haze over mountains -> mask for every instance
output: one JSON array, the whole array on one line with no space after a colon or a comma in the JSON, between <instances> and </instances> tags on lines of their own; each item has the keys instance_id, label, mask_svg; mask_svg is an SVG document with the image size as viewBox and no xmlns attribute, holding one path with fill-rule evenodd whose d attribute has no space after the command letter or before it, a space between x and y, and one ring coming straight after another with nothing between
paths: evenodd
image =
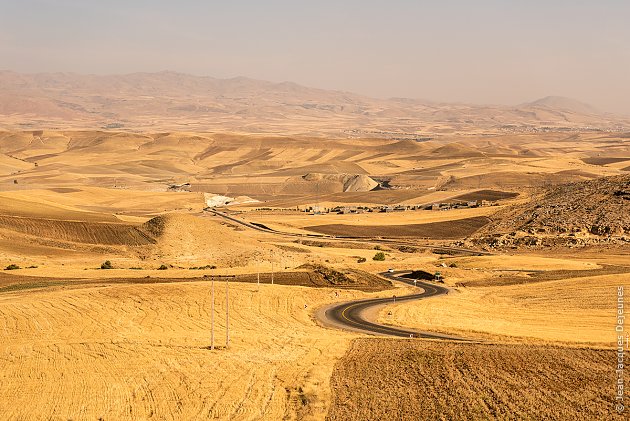
<instances>
[{"instance_id":1,"label":"haze over mountains","mask_svg":"<svg viewBox=\"0 0 630 421\"><path fill-rule=\"evenodd\" d=\"M230 131L252 133L317 134L410 138L458 133L521 132L555 130L627 130L630 126L630 119L601 112L586 104L564 97L548 97L515 106L498 106L442 103L402 98L378 99L347 92L309 88L291 82L275 83L241 77L226 79L195 76L173 72L141 73L108 76L59 73L22 74L10 71L0 71L0 124L3 129L110 128L132 130Z\"/></svg>"}]
</instances>

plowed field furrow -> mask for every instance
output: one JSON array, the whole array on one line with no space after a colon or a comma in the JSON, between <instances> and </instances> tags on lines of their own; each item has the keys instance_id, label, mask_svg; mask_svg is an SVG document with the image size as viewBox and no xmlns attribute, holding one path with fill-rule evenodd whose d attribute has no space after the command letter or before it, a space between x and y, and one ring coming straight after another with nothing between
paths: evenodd
<instances>
[{"instance_id":1,"label":"plowed field furrow","mask_svg":"<svg viewBox=\"0 0 630 421\"><path fill-rule=\"evenodd\" d=\"M119 245L136 246L152 244L154 241L141 232L133 225L113 223L103 223L80 221L71 221L8 216L0 215L0 229L18 232L23 234L62 241L103 245Z\"/></svg>"}]
</instances>

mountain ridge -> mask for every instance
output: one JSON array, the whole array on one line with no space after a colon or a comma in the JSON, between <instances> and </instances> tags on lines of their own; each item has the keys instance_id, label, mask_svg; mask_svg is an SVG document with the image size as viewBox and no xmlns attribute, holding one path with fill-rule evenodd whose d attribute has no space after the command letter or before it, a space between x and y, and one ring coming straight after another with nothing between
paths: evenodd
<instances>
[{"instance_id":1,"label":"mountain ridge","mask_svg":"<svg viewBox=\"0 0 630 421\"><path fill-rule=\"evenodd\" d=\"M588 114L613 114L611 113L603 112L591 105L576 99L562 96L557 96L553 95L551 96L546 96L522 105L522 106L537 107L545 107L555 109L560 109L573 112Z\"/></svg>"},{"instance_id":2,"label":"mountain ridge","mask_svg":"<svg viewBox=\"0 0 630 421\"><path fill-rule=\"evenodd\" d=\"M76 73L39 73L27 74L0 69L0 125L6 129L75 128L106 128L231 131L251 133L341 134L348 136L438 135L479 131L535 131L541 129L581 130L586 129L613 130L617 127L630 127L630 119L594 111L593 107L569 98L547 97L516 106L482 105L438 102L408 98L379 99L349 92L308 87L290 81L272 82L240 76L224 79L167 71L154 73L140 72L121 75L84 75Z\"/></svg>"}]
</instances>

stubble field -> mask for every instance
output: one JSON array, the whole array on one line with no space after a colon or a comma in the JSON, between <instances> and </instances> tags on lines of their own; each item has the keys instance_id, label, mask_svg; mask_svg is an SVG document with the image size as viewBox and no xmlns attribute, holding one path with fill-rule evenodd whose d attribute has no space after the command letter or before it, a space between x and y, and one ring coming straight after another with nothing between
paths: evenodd
<instances>
[{"instance_id":1,"label":"stubble field","mask_svg":"<svg viewBox=\"0 0 630 421\"><path fill-rule=\"evenodd\" d=\"M348 352L337 364L331 383L336 392L327 419L331 421L372 419L376 420L397 419L405 420L496 419L541 419L556 420L579 419L625 419L615 412L612 386L615 380L614 372L610 369L614 354L608 350L543 346L501 345L399 340L358 339L353 342Z\"/></svg>"},{"instance_id":2,"label":"stubble field","mask_svg":"<svg viewBox=\"0 0 630 421\"><path fill-rule=\"evenodd\" d=\"M332 290L261 285L259 291L254 284L230 284L230 348L225 350L225 282L216 282L216 350L210 351L211 290L209 281L172 284L118 285L72 289L59 288L0 294L0 418L5 419L244 419L322 419L330 393L328 381L335 361L342 356L352 335L341 332L332 333L317 326L310 316L310 309L333 299ZM366 296L356 291L339 291L342 300Z\"/></svg>"},{"instance_id":3,"label":"stubble field","mask_svg":"<svg viewBox=\"0 0 630 421\"><path fill-rule=\"evenodd\" d=\"M411 419L438 417L600 419L611 416L612 323L616 286L630 283L627 271L606 272L605 264L627 265L628 249L544 250L535 255L519 250L491 250L488 256L457 255L458 244L506 207L531 200L536 189L555 184L624 173L630 151L626 137L609 132L441 136L427 141L274 136L207 133L148 133L85 131L0 132L0 267L21 266L0 276L0 417L4 419L325 419L387 419L392 414ZM486 342L462 344L367 339L362 335L323 328L313 319L317 308L339 301L407 293L369 277L391 268L441 272L451 290L448 295L386 307L378 317L382 323L461 335ZM422 205L481 199L497 200L496 206L438 211L309 215L307 207ZM203 211L222 194L230 204L221 209L239 218L295 234L315 234L404 237L390 241L301 237L257 231ZM237 275L230 291L230 349L224 349L224 282L217 282L216 313L217 350L210 351L210 276ZM349 275L366 272L367 285L313 281L314 264ZM266 283L273 265L279 285L254 285L258 270ZM454 255L438 254L434 244L454 246ZM110 260L114 269L100 270L104 260ZM385 261L372 260L378 250L384 253ZM304 288L299 283L327 288Z\"/></svg>"}]
</instances>

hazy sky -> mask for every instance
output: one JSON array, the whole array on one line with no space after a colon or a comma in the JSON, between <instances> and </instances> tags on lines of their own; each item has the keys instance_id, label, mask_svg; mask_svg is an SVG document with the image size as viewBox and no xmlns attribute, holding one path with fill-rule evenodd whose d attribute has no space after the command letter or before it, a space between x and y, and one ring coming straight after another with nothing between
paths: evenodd
<instances>
[{"instance_id":1,"label":"hazy sky","mask_svg":"<svg viewBox=\"0 0 630 421\"><path fill-rule=\"evenodd\" d=\"M245 76L274 81L292 81L309 86L352 91L378 97L397 96L461 102L516 104L552 94L577 98L605 110L630 114L630 0L555 0L399 1L312 0L259 1L61 0L0 0L0 68L24 72L65 71L104 74L168 70L219 77Z\"/></svg>"}]
</instances>

